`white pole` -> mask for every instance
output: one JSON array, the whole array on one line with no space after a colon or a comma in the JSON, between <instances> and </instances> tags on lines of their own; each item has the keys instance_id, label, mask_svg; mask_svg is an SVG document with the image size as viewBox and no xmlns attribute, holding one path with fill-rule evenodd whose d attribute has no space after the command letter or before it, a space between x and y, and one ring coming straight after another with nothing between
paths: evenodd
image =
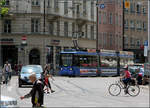
<instances>
[{"instance_id":1,"label":"white pole","mask_svg":"<svg viewBox=\"0 0 150 108\"><path fill-rule=\"evenodd\" d=\"M150 0L148 0L148 50L150 50Z\"/></svg>"}]
</instances>

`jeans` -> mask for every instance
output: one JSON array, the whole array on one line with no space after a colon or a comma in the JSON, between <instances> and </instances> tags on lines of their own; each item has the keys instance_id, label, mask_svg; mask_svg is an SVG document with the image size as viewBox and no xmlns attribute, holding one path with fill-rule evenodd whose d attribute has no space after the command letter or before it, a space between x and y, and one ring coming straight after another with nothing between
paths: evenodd
<instances>
[{"instance_id":1,"label":"jeans","mask_svg":"<svg viewBox=\"0 0 150 108\"><path fill-rule=\"evenodd\" d=\"M5 84L9 83L8 82L9 73L5 73Z\"/></svg>"}]
</instances>

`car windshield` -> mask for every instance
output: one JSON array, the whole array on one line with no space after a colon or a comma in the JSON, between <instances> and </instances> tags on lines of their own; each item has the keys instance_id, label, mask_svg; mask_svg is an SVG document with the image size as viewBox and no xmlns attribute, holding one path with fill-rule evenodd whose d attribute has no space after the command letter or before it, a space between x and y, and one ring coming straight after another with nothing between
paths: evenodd
<instances>
[{"instance_id":1,"label":"car windshield","mask_svg":"<svg viewBox=\"0 0 150 108\"><path fill-rule=\"evenodd\" d=\"M34 72L34 73L38 74L36 73L41 73L42 71L42 70L41 66L25 66L23 67L22 68L21 73L26 74L24 73L29 73L29 74Z\"/></svg>"}]
</instances>

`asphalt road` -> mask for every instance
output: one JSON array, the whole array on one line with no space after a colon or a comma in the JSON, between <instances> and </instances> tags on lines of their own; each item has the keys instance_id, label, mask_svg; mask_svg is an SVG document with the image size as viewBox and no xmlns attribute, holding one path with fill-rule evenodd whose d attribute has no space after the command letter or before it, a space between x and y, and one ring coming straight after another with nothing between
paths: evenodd
<instances>
[{"instance_id":1,"label":"asphalt road","mask_svg":"<svg viewBox=\"0 0 150 108\"><path fill-rule=\"evenodd\" d=\"M54 77L55 81L51 81L52 88L56 91L55 93L47 94L44 95L44 106L47 107L150 107L149 102L149 87L141 87L141 91L139 95L135 97L133 97L124 94L123 89L119 96L111 96L108 92L108 86L119 79L118 77L78 77L74 78L62 77ZM30 97L29 99L20 100L20 98L19 97L24 95L29 92L32 89L29 87L18 88L18 81L17 77L13 77L11 81L7 86L5 85L1 85L1 94L7 96L13 97L17 99L18 101L18 105L21 107L30 107L32 106Z\"/></svg>"}]
</instances>

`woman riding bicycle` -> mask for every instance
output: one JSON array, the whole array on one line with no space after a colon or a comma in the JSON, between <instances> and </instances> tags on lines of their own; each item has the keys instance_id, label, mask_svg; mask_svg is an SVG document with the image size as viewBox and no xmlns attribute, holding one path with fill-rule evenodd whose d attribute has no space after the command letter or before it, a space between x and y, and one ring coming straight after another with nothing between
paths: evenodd
<instances>
[{"instance_id":1,"label":"woman riding bicycle","mask_svg":"<svg viewBox=\"0 0 150 108\"><path fill-rule=\"evenodd\" d=\"M120 79L121 79L124 85L125 90L125 94L127 94L127 86L128 84L131 80L131 74L128 70L128 66L127 66L122 69L124 69L123 74Z\"/></svg>"}]
</instances>

